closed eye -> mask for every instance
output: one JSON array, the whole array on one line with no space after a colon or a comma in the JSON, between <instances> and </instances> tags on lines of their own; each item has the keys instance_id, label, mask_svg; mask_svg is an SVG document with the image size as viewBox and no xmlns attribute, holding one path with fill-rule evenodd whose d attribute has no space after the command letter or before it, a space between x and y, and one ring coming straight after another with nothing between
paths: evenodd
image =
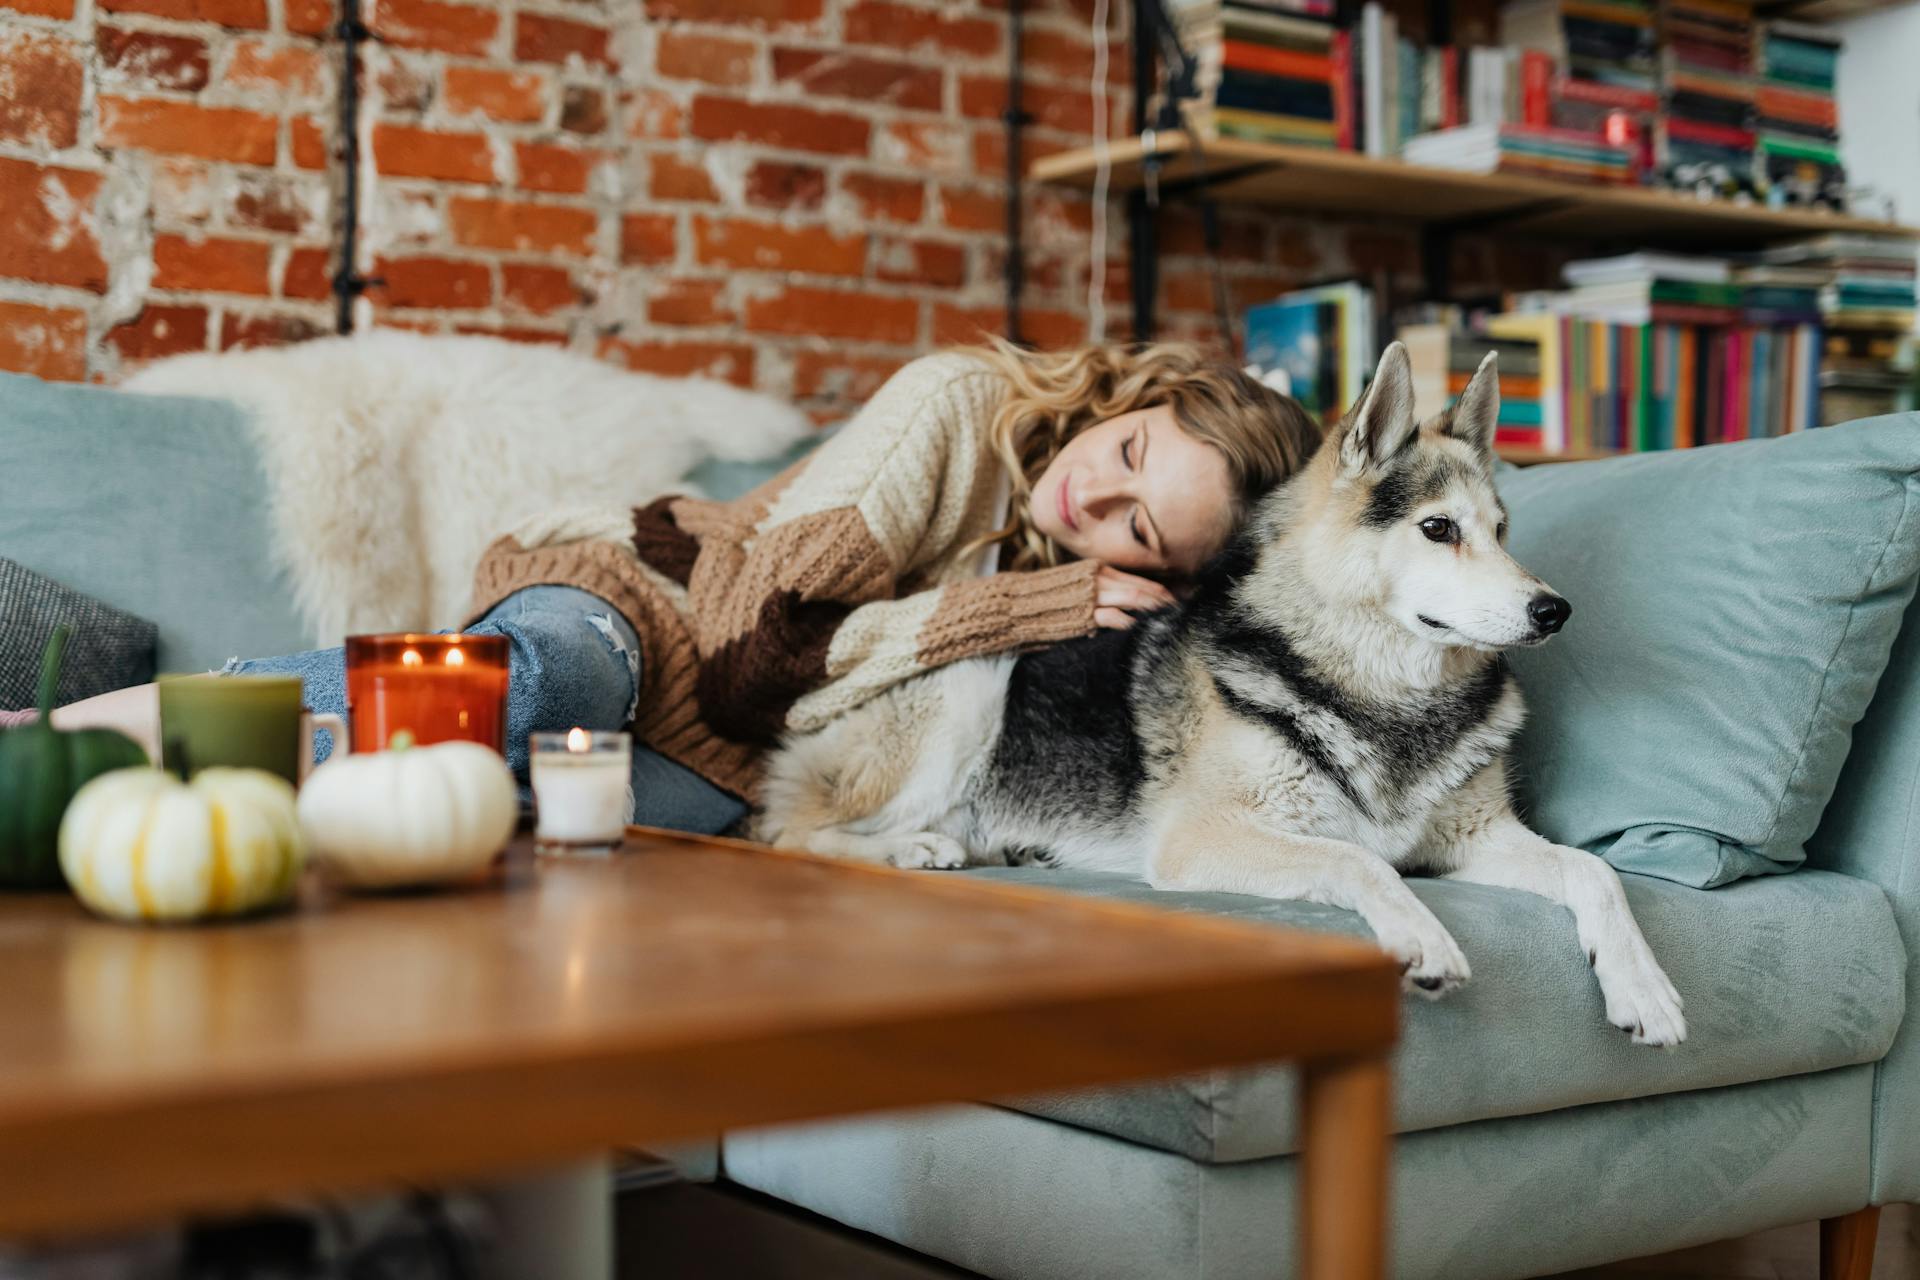
<instances>
[{"instance_id":1,"label":"closed eye","mask_svg":"<svg viewBox=\"0 0 1920 1280\"><path fill-rule=\"evenodd\" d=\"M1130 515L1129 527L1136 541L1142 546L1150 549L1150 545L1141 528L1138 508Z\"/></svg>"},{"instance_id":2,"label":"closed eye","mask_svg":"<svg viewBox=\"0 0 1920 1280\"><path fill-rule=\"evenodd\" d=\"M1129 436L1122 441L1120 448L1123 463L1130 471L1134 469L1132 457L1133 436Z\"/></svg>"}]
</instances>

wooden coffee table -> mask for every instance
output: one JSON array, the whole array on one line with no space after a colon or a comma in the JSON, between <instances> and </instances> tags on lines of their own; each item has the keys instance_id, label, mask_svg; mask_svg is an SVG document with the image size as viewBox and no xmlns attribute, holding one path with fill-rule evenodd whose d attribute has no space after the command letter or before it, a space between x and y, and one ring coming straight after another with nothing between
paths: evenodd
<instances>
[{"instance_id":1,"label":"wooden coffee table","mask_svg":"<svg viewBox=\"0 0 1920 1280\"><path fill-rule=\"evenodd\" d=\"M247 922L191 928L136 928L93 920L65 895L0 897L0 1236L96 1228L244 1205L268 1194L369 1189L399 1181L467 1181L628 1145L697 1138L735 1127L972 1098L1018 1083L1035 1092L1286 1058L1303 1063L1303 1270L1319 1280L1364 1280L1382 1269L1388 1113L1387 1053L1396 1035L1398 972L1383 953L1351 939L1266 928L924 872L903 873L636 828L625 852L609 860L537 863L520 847L491 886L425 896L342 897L310 884L297 912Z\"/></svg>"}]
</instances>

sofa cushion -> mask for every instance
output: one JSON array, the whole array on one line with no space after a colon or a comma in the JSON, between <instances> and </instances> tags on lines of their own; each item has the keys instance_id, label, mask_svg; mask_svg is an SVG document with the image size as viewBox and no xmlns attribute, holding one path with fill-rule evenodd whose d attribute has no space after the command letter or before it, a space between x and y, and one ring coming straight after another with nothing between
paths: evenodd
<instances>
[{"instance_id":1,"label":"sofa cushion","mask_svg":"<svg viewBox=\"0 0 1920 1280\"><path fill-rule=\"evenodd\" d=\"M154 676L157 629L153 623L69 588L8 559L0 558L0 710L33 707L37 701L42 655L49 636L63 622L72 630L64 653L56 701L59 705L148 681Z\"/></svg>"},{"instance_id":2,"label":"sofa cushion","mask_svg":"<svg viewBox=\"0 0 1920 1280\"><path fill-rule=\"evenodd\" d=\"M1522 800L1537 829L1557 841L1599 852L1617 867L1704 887L1796 867L1841 774L1853 727L1868 705L1920 573L1920 415L1905 414L1769 440L1503 473L1500 487L1511 510L1513 554L1573 602L1572 620L1551 644L1511 655L1531 709L1514 754Z\"/></svg>"},{"instance_id":3,"label":"sofa cushion","mask_svg":"<svg viewBox=\"0 0 1920 1280\"><path fill-rule=\"evenodd\" d=\"M1421 1133L1394 1144L1387 1274L1398 1280L1515 1280L1733 1237L1788 1223L1849 1213L1866 1202L1872 1069L1860 1067L1725 1089L1625 1102ZM726 1134L723 1161L729 1180L995 1280L1284 1280L1298 1275L1299 1162L1289 1158L1210 1166L1103 1135L979 1105L949 1107ZM1699 1269L1646 1271L1628 1265L1603 1274L1645 1280L1704 1280ZM1711 1269L1719 1277L1810 1273L1728 1265ZM757 1274L745 1266L707 1274Z\"/></svg>"},{"instance_id":4,"label":"sofa cushion","mask_svg":"<svg viewBox=\"0 0 1920 1280\"><path fill-rule=\"evenodd\" d=\"M1395 1067L1396 1124L1402 1132L1631 1098L1769 1079L1877 1060L1890 1046L1903 1015L1906 957L1884 892L1868 882L1811 869L1789 877L1756 878L1709 894L1650 877L1623 876L1634 914L1686 1003L1689 1039L1674 1049L1637 1047L1604 1020L1602 1000L1565 909L1520 891L1416 878L1408 882L1460 943L1474 970L1470 983L1441 1001L1407 998ZM1294 1071L1273 1067L1012 1102L1016 1108L1211 1162L1240 1161L1290 1153L1297 1142ZM966 874L1245 919L1367 936L1359 916L1327 906L1230 894L1156 892L1139 881L1105 873L991 868Z\"/></svg>"},{"instance_id":5,"label":"sofa cushion","mask_svg":"<svg viewBox=\"0 0 1920 1280\"><path fill-rule=\"evenodd\" d=\"M0 507L0 555L157 624L159 671L208 670L231 656L263 656L307 648L308 639L285 581L270 560L266 481L240 409L224 401L129 394L102 388L50 384L25 376L0 374L0 471L7 489Z\"/></svg>"}]
</instances>

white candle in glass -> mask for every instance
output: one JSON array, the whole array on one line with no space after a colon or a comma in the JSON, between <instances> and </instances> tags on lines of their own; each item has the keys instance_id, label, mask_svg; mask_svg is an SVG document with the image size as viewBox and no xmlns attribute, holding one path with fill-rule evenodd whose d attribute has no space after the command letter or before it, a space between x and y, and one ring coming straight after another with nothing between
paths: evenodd
<instances>
[{"instance_id":1,"label":"white candle in glass","mask_svg":"<svg viewBox=\"0 0 1920 1280\"><path fill-rule=\"evenodd\" d=\"M531 780L536 802L536 843L539 847L580 851L609 849L621 843L627 818L630 775L630 737L624 733L592 732L577 728L565 733L538 733L531 735Z\"/></svg>"}]
</instances>

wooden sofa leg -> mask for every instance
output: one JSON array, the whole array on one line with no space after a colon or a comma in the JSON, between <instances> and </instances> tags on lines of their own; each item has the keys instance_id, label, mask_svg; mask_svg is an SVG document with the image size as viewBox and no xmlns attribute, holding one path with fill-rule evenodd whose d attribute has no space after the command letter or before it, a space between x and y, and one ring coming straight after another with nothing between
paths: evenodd
<instances>
[{"instance_id":1,"label":"wooden sofa leg","mask_svg":"<svg viewBox=\"0 0 1920 1280\"><path fill-rule=\"evenodd\" d=\"M1870 1206L1840 1217L1821 1220L1820 1226L1820 1273L1822 1280L1870 1280L1872 1270L1880 1211L1880 1206Z\"/></svg>"}]
</instances>

